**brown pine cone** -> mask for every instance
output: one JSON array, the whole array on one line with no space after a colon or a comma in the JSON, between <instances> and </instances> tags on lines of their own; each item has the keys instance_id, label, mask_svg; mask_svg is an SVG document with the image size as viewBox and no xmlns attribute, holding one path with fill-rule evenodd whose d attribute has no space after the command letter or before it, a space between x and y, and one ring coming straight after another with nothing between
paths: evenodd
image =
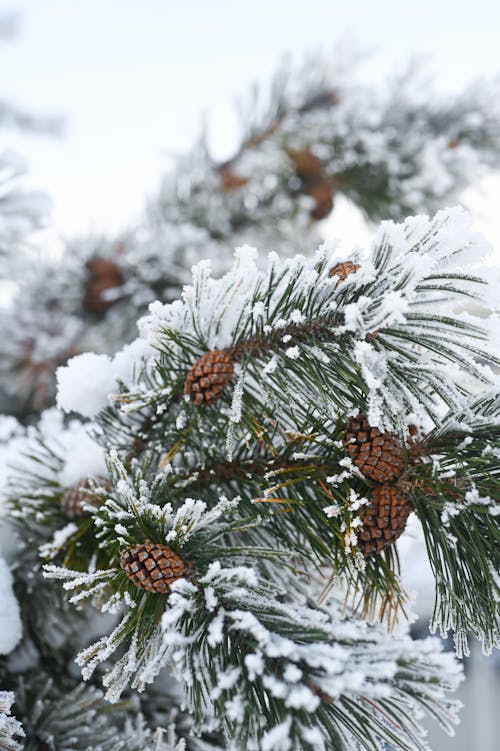
<instances>
[{"instance_id":1,"label":"brown pine cone","mask_svg":"<svg viewBox=\"0 0 500 751\"><path fill-rule=\"evenodd\" d=\"M242 177L233 171L229 168L225 168L220 171L221 184L222 192L232 192L237 190L244 186L248 181L246 178Z\"/></svg>"},{"instance_id":2,"label":"brown pine cone","mask_svg":"<svg viewBox=\"0 0 500 751\"><path fill-rule=\"evenodd\" d=\"M401 489L393 485L383 484L374 488L371 492L370 499L370 504L363 517L363 525L358 535L358 545L366 557L375 552L379 552L384 548L394 543L404 531L408 517L412 510L407 497Z\"/></svg>"},{"instance_id":3,"label":"brown pine cone","mask_svg":"<svg viewBox=\"0 0 500 751\"><path fill-rule=\"evenodd\" d=\"M346 429L345 438L345 447L348 455L365 476L377 482L384 483L391 482L400 476L404 468L404 456L400 441L396 434L388 432L382 433L376 428L372 428L363 414L353 418L349 418Z\"/></svg>"},{"instance_id":4,"label":"brown pine cone","mask_svg":"<svg viewBox=\"0 0 500 751\"><path fill-rule=\"evenodd\" d=\"M61 500L61 509L65 516L70 519L82 518L90 515L90 512L84 508L84 504L90 505L97 508L102 502L102 498L97 495L92 493L92 487L90 478L84 478L66 490ZM96 479L96 483L106 488L108 482L106 478L100 477Z\"/></svg>"},{"instance_id":5,"label":"brown pine cone","mask_svg":"<svg viewBox=\"0 0 500 751\"><path fill-rule=\"evenodd\" d=\"M102 294L106 291L120 287L124 284L124 276L122 271L116 263L110 260L101 258L93 258L88 262L87 266L89 273L84 299L84 306L90 313L104 313L116 303L116 298L108 299Z\"/></svg>"},{"instance_id":6,"label":"brown pine cone","mask_svg":"<svg viewBox=\"0 0 500 751\"><path fill-rule=\"evenodd\" d=\"M234 362L230 353L225 350L214 350L203 355L196 361L187 374L184 391L196 404L209 404L216 400L230 380L234 371Z\"/></svg>"},{"instance_id":7,"label":"brown pine cone","mask_svg":"<svg viewBox=\"0 0 500 751\"><path fill-rule=\"evenodd\" d=\"M153 593L166 594L170 592L170 585L175 581L181 578L188 578L192 573L192 567L190 563L181 559L171 548L165 545L149 542L137 544L130 548L122 551L120 555L120 565L129 579L138 587Z\"/></svg>"},{"instance_id":8,"label":"brown pine cone","mask_svg":"<svg viewBox=\"0 0 500 751\"><path fill-rule=\"evenodd\" d=\"M310 214L312 218L318 221L323 219L331 213L334 204L333 200L334 194L333 186L326 176L323 161L307 149L301 149L299 150L289 150L288 154L295 168L296 173L302 182L302 192L314 199L315 205Z\"/></svg>"},{"instance_id":9,"label":"brown pine cone","mask_svg":"<svg viewBox=\"0 0 500 751\"><path fill-rule=\"evenodd\" d=\"M426 453L425 437L418 429L415 425L409 425L409 436L407 448L408 457L411 463L413 464L421 462Z\"/></svg>"},{"instance_id":10,"label":"brown pine cone","mask_svg":"<svg viewBox=\"0 0 500 751\"><path fill-rule=\"evenodd\" d=\"M299 150L290 150L288 153L293 164L297 175L301 180L306 181L315 180L323 176L324 172L324 166L322 161L308 149L301 149Z\"/></svg>"},{"instance_id":11,"label":"brown pine cone","mask_svg":"<svg viewBox=\"0 0 500 751\"><path fill-rule=\"evenodd\" d=\"M361 267L361 266L350 261L344 261L336 264L330 269L329 276L336 276L338 279L336 286L337 287L350 275L357 272Z\"/></svg>"},{"instance_id":12,"label":"brown pine cone","mask_svg":"<svg viewBox=\"0 0 500 751\"><path fill-rule=\"evenodd\" d=\"M306 188L305 192L314 199L316 204L310 213L312 218L319 221L327 217L333 209L334 203L334 192L332 186L325 180L324 180Z\"/></svg>"}]
</instances>

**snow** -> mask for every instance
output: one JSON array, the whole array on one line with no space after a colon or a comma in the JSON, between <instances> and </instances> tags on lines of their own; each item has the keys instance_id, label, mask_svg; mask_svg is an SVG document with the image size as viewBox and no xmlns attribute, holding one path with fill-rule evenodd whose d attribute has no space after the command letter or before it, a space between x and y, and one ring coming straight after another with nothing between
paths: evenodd
<instances>
[{"instance_id":1,"label":"snow","mask_svg":"<svg viewBox=\"0 0 500 751\"><path fill-rule=\"evenodd\" d=\"M84 423L77 419L65 421L63 413L55 408L51 408L41 414L37 428L31 427L26 429L18 425L12 436L5 445L0 447L0 477L4 486L9 477L15 477L17 473L32 469L28 455L37 451L39 439L43 440L60 459L63 465L55 478L62 486L71 486L85 477L99 477L107 474L104 449L89 434L96 426L91 423Z\"/></svg>"},{"instance_id":2,"label":"snow","mask_svg":"<svg viewBox=\"0 0 500 751\"><path fill-rule=\"evenodd\" d=\"M224 631L223 631L226 612L221 608L217 615L210 623L207 635L207 642L209 646L214 647L219 644L222 644L224 637Z\"/></svg>"},{"instance_id":3,"label":"snow","mask_svg":"<svg viewBox=\"0 0 500 751\"><path fill-rule=\"evenodd\" d=\"M225 702L225 711L229 719L235 722L239 725L241 725L245 718L245 705L240 696L236 696L231 699Z\"/></svg>"},{"instance_id":4,"label":"snow","mask_svg":"<svg viewBox=\"0 0 500 751\"><path fill-rule=\"evenodd\" d=\"M262 301L258 301L253 307L252 314L254 321L257 321L264 318L266 314L266 306Z\"/></svg>"},{"instance_id":5,"label":"snow","mask_svg":"<svg viewBox=\"0 0 500 751\"><path fill-rule=\"evenodd\" d=\"M275 372L277 368L279 363L279 358L275 355L273 355L269 361L264 367L262 372L265 375L269 374L270 375Z\"/></svg>"},{"instance_id":6,"label":"snow","mask_svg":"<svg viewBox=\"0 0 500 751\"><path fill-rule=\"evenodd\" d=\"M241 421L242 411L242 404L245 375L244 370L242 370L234 387L231 408L230 421L233 423L238 423Z\"/></svg>"},{"instance_id":7,"label":"snow","mask_svg":"<svg viewBox=\"0 0 500 751\"><path fill-rule=\"evenodd\" d=\"M22 726L11 714L11 709L15 702L15 696L13 692L0 690L0 741L2 741L2 747L11 751L21 751L23 744L15 740L25 736Z\"/></svg>"},{"instance_id":8,"label":"snow","mask_svg":"<svg viewBox=\"0 0 500 751\"><path fill-rule=\"evenodd\" d=\"M50 559L55 557L60 549L69 538L79 530L75 523L70 522L63 528L56 530L51 541L40 546L39 549L40 554L43 558Z\"/></svg>"},{"instance_id":9,"label":"snow","mask_svg":"<svg viewBox=\"0 0 500 751\"><path fill-rule=\"evenodd\" d=\"M75 412L85 417L94 418L108 403L109 395L116 390L116 375L113 369L111 358L106 355L85 353L72 358L66 366L62 366L57 369L57 406L66 412Z\"/></svg>"},{"instance_id":10,"label":"snow","mask_svg":"<svg viewBox=\"0 0 500 751\"><path fill-rule=\"evenodd\" d=\"M12 575L4 559L0 556L0 654L6 655L10 653L20 641L22 634L22 626L19 606L13 591L13 580Z\"/></svg>"},{"instance_id":11,"label":"snow","mask_svg":"<svg viewBox=\"0 0 500 751\"><path fill-rule=\"evenodd\" d=\"M323 508L322 510L328 518L334 518L338 516L339 516L342 511L342 507L338 504L332 504L328 506Z\"/></svg>"},{"instance_id":12,"label":"snow","mask_svg":"<svg viewBox=\"0 0 500 751\"><path fill-rule=\"evenodd\" d=\"M5 443L12 437L17 433L21 432L21 427L16 418L6 415L0 415L0 444Z\"/></svg>"},{"instance_id":13,"label":"snow","mask_svg":"<svg viewBox=\"0 0 500 751\"><path fill-rule=\"evenodd\" d=\"M130 387L137 382L140 366L143 361L148 359L153 353L147 341L141 338L137 338L117 353L112 359L112 367L114 376L126 385Z\"/></svg>"},{"instance_id":14,"label":"snow","mask_svg":"<svg viewBox=\"0 0 500 751\"><path fill-rule=\"evenodd\" d=\"M119 381L130 387L136 380L143 362L151 353L150 345L144 339L138 338L121 350L112 358L107 355L90 353L84 353L70 359L66 366L62 366L57 369L57 404L64 412L75 412L87 418L94 418L102 409L108 405L110 396L117 390Z\"/></svg>"},{"instance_id":15,"label":"snow","mask_svg":"<svg viewBox=\"0 0 500 751\"><path fill-rule=\"evenodd\" d=\"M262 739L261 746L262 751L289 751L292 747L292 742L289 736L292 721L290 716L285 721L276 726L265 734Z\"/></svg>"},{"instance_id":16,"label":"snow","mask_svg":"<svg viewBox=\"0 0 500 751\"><path fill-rule=\"evenodd\" d=\"M295 347L290 347L286 349L285 354L287 357L293 360L297 359L300 355L300 350L298 346L293 346Z\"/></svg>"},{"instance_id":17,"label":"snow","mask_svg":"<svg viewBox=\"0 0 500 751\"><path fill-rule=\"evenodd\" d=\"M214 589L208 585L204 590L205 601L205 605L208 611L214 611L218 604L218 599Z\"/></svg>"},{"instance_id":18,"label":"snow","mask_svg":"<svg viewBox=\"0 0 500 751\"><path fill-rule=\"evenodd\" d=\"M226 691L234 687L237 683L241 676L241 670L237 667L230 668L226 671L219 673L217 686L212 690L211 697L215 700L217 700L224 690Z\"/></svg>"},{"instance_id":19,"label":"snow","mask_svg":"<svg viewBox=\"0 0 500 751\"><path fill-rule=\"evenodd\" d=\"M107 475L104 448L89 436L89 425L73 420L68 425L66 429L62 431L61 439L63 440L65 462L59 476L61 485L68 487L75 484L85 477L98 477Z\"/></svg>"},{"instance_id":20,"label":"snow","mask_svg":"<svg viewBox=\"0 0 500 751\"><path fill-rule=\"evenodd\" d=\"M318 696L316 696L308 686L301 685L290 690L284 704L287 706L296 709L301 709L311 713L315 711L319 706L321 702Z\"/></svg>"},{"instance_id":21,"label":"snow","mask_svg":"<svg viewBox=\"0 0 500 751\"><path fill-rule=\"evenodd\" d=\"M244 660L245 666L247 670L248 676L251 681L254 681L256 677L262 675L265 669L265 665L262 654L257 653L255 654L250 654L246 655Z\"/></svg>"}]
</instances>

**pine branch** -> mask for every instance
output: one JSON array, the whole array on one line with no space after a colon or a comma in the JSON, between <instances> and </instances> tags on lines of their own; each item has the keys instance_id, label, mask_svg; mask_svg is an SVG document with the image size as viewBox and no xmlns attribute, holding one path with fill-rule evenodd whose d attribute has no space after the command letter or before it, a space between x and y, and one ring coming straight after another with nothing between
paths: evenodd
<instances>
[{"instance_id":1,"label":"pine branch","mask_svg":"<svg viewBox=\"0 0 500 751\"><path fill-rule=\"evenodd\" d=\"M20 751L23 747L20 739L24 737L24 731L21 724L11 714L11 708L14 702L14 694L6 691L0 691L0 747L6 751Z\"/></svg>"},{"instance_id":2,"label":"pine branch","mask_svg":"<svg viewBox=\"0 0 500 751\"><path fill-rule=\"evenodd\" d=\"M335 624L327 612L288 601L277 589L260 582L251 569L240 565L227 568L213 557L216 550L209 542L216 511L208 512L211 522L191 500L172 517L170 537L180 549L183 559L192 561L197 572L193 581L178 580L168 599L131 587L119 570L83 575L47 566L47 575L67 581L66 588L74 592L73 601L86 597L95 598L105 608L116 607L118 596L127 606L127 612L114 632L80 654L78 659L86 678L121 645L127 650L105 677L109 698L116 701L129 680L139 688L152 679L163 664L173 664L184 681L196 720L201 721L209 706L215 718L219 717L227 737L247 748L262 748L272 737L273 727L285 726L297 748L309 749L333 727L338 749L345 749L356 740L364 748L379 748L375 735L401 749L422 748L416 727L406 721L402 707L435 701L425 684L437 688L444 663L434 654L436 672L428 674L430 654L427 646L421 668L419 647L415 645L409 653L409 642L404 638L399 648L394 636L387 638L380 629L354 624ZM136 500L123 488L129 506L130 522L121 510L121 536L134 533L137 520L154 519L144 498L140 512ZM155 513L158 534L164 539L166 530L158 531L168 518L166 509L161 517ZM381 686L386 684L394 701L381 698ZM113 510L109 508L108 536L113 533ZM217 511L220 520L227 504ZM363 683L359 684L359 671L364 672ZM399 663L398 650L404 657Z\"/></svg>"},{"instance_id":3,"label":"pine branch","mask_svg":"<svg viewBox=\"0 0 500 751\"><path fill-rule=\"evenodd\" d=\"M424 523L423 498L427 495L449 502L451 490L428 473L442 450L434 435L446 409L452 417L461 414L477 390L494 390L496 358L487 347L488 332L481 320L448 313L464 294L481 295L485 280L453 269L481 251L483 241L471 232L466 215L457 210L434 217L413 219L398 227L386 223L374 242L370 254L347 279L330 275L333 263L324 250L309 262L302 258L281 262L272 256L266 269L259 270L252 260L240 253L232 273L214 281L203 264L195 272L193 287L185 289L183 303L154 308L144 327L158 352L141 369L137 392L124 388L114 399L120 410L105 412L102 427L111 437L122 431L126 452L127 433L134 446L134 429L141 424L143 453L138 458L149 465L153 478L157 467L167 474L164 491L181 503L196 489L212 506L229 490L240 498L249 522L243 538L248 546L256 544L254 525L259 521L259 535L272 546L275 538L300 561L312 561L318 566L329 566L349 583L353 600L365 614L384 613L392 620L405 599L398 583L397 555L378 549L362 554L370 509L378 492L389 493L408 515L414 506ZM345 436L348 417L366 414L369 424L383 430L404 460L385 490L350 461ZM215 350L229 374L206 403L185 386L186 399L178 399L183 385L195 382ZM494 587L490 586L487 597L460 617L491 643L493 631L490 615ZM425 426L421 456L410 456L410 421ZM449 542L434 522L433 552L439 557ZM493 560L493 552L484 552L479 571ZM464 493L472 492L474 480L469 472ZM453 468L455 443L446 449ZM331 334L323 321L335 320ZM454 565L468 555L464 547ZM293 436L302 436L299 448ZM437 579L443 575L436 563ZM484 350L476 341L486 341Z\"/></svg>"},{"instance_id":4,"label":"pine branch","mask_svg":"<svg viewBox=\"0 0 500 751\"><path fill-rule=\"evenodd\" d=\"M439 594L433 624L454 629L458 652L465 652L465 633L470 630L489 650L498 639L497 604L498 530L494 500L500 493L500 411L490 323L454 311L465 298L481 300L487 281L471 273L466 259L484 249L461 210L382 226L368 256L339 265L324 247L314 258L282 261L272 254L265 269L258 266L249 250L239 252L232 272L216 280L206 264L198 265L181 301L168 305L155 304L141 325L147 348L140 342L106 363L106 396L114 372L129 372L92 429L107 453L107 471L84 482L88 503L66 507L67 428L31 447L12 496L18 522L37 538L49 534L41 551L55 562L45 567L48 578L62 581L72 606L89 604L121 618L110 631L78 654L86 681L103 669L108 699L115 701L131 687L143 690L167 666L177 674L196 723L212 722L236 748L271 748L283 737L298 749L321 748L329 737L334 748L425 748L413 717L419 705L438 716L449 708L442 694L443 677L455 685L453 663L436 656L434 647L412 644L401 633L345 616L349 607L366 618L386 618L393 627L406 602L398 580L397 540L413 510L422 523ZM87 383L77 369L88 362L79 358L60 375L62 405L70 411L79 408L78 383L88 399ZM80 509L88 515L63 526L64 509ZM95 388L91 399L104 404Z\"/></svg>"},{"instance_id":5,"label":"pine branch","mask_svg":"<svg viewBox=\"0 0 500 751\"><path fill-rule=\"evenodd\" d=\"M70 751L170 751L218 751L222 747L216 743L212 744L210 734L197 738L191 735L193 724L189 717L181 712L172 696L161 692L151 698L153 706L160 700L163 704L160 713L167 722L165 727L154 727L144 719L137 697L131 696L112 706L103 699L102 692L94 687L78 683L74 677L63 676L63 685L59 685L52 677L38 671L15 677L16 693L16 709L23 721L27 736L23 747L26 751L36 751L63 748ZM15 751L22 748L19 744L4 747Z\"/></svg>"},{"instance_id":6,"label":"pine branch","mask_svg":"<svg viewBox=\"0 0 500 751\"><path fill-rule=\"evenodd\" d=\"M212 257L216 275L228 269L231 249L250 241L264 247L280 247L284 253L303 252L319 243L317 223L331 212L337 195L347 196L372 220L437 209L461 199L464 188L475 183L486 171L498 169L500 132L496 85L476 86L449 100L433 95L408 74L375 92L356 81L351 62L332 60L312 56L304 65L281 69L267 88L268 95L251 97L244 116L245 124L235 156L222 166L213 159L203 139L186 157L176 159L158 197L149 203L139 227L132 227L113 239L97 236L70 239L63 258L55 263L32 249L27 230L36 229L47 210L39 196L26 194L0 186L0 213L8 235L0 237L0 249L8 259L8 276L15 294L12 306L0 314L0 395L6 411L26 416L53 403L55 392L54 370L74 354L90 349L109 353L131 338L137 320L152 299L174 300L189 280L191 265L203 257ZM400 335L392 333L386 348L400 349ZM406 402L409 408L415 398L408 392ZM402 348L407 350L411 343L406 338ZM395 383L402 373L393 373ZM437 168L442 179L434 179Z\"/></svg>"}]
</instances>

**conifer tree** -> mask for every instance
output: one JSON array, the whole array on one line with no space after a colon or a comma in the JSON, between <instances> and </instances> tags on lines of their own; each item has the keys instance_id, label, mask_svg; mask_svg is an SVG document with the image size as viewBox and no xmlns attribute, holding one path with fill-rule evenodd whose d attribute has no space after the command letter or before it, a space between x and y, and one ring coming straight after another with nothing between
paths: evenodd
<instances>
[{"instance_id":1,"label":"conifer tree","mask_svg":"<svg viewBox=\"0 0 500 751\"><path fill-rule=\"evenodd\" d=\"M76 354L58 373L57 409L45 410L36 426L24 427L8 416L0 423L1 457L10 479L1 494L15 532L13 583L20 621L0 663L0 742L6 749L181 751L427 750L421 719L427 713L451 734L459 705L448 695L463 680L459 658L468 653L468 639L479 639L486 653L498 645L500 430L498 315L491 313L500 282L486 265L490 249L460 208L404 219L405 214L447 203L482 170L497 167L498 117L490 102L491 87L470 91L450 102L430 102L407 77L376 97L349 78L330 78L316 60L302 70L276 76L268 108L256 107L234 158L215 164L203 143L167 177L142 226L118 239L73 240L59 277L43 258L24 279L12 272L20 293L3 321L28 321L30 336L44 320L52 336L43 389L14 356L16 343L4 359L5 372L29 377L11 392L23 402L22 415L50 400L50 374L57 364ZM397 543L411 514L421 525L437 591L431 629L454 636L457 657L444 651L438 639L410 638L408 597L401 583ZM319 244L318 225L340 193L352 198L374 224L386 216L367 251L356 249L346 261L331 243ZM26 300L50 277L54 287L25 308ZM132 341L133 321L142 312L138 338ZM246 243L252 238L263 246L261 255Z\"/></svg>"},{"instance_id":2,"label":"conifer tree","mask_svg":"<svg viewBox=\"0 0 500 751\"><path fill-rule=\"evenodd\" d=\"M212 258L215 273L223 273L230 267L233 249L245 243L291 255L316 247L321 239L321 220L329 216L338 197L348 198L373 224L388 217L400 221L410 214L430 212L458 202L464 190L499 165L500 125L497 82L477 83L451 98L434 93L422 73L412 68L375 89L360 80L355 60L339 53L334 57L313 56L301 65L284 64L267 85L255 88L242 102L240 144L223 164L212 157L204 134L189 154L175 159L156 196L146 206L143 219L114 238L95 236L68 239L63 260L46 254L27 256L11 243L9 278L17 290L12 306L0 316L0 390L6 394L6 410L21 417L54 403L54 369L73 355L88 350L111 354L135 337L135 322L154 298L169 303L189 281L191 265L205 258Z\"/></svg>"},{"instance_id":3,"label":"conifer tree","mask_svg":"<svg viewBox=\"0 0 500 751\"><path fill-rule=\"evenodd\" d=\"M472 229L463 209L382 224L368 253L343 261L326 244L311 258L270 256L263 266L252 249L241 247L228 274L212 278L208 261L197 265L180 301L153 304L140 325L142 337L114 358L83 353L59 372L59 407L96 419L91 432L103 451L105 464L85 473L85 451L71 453L72 471L61 472L61 460L43 437L12 484L10 505L26 539L48 540L40 549L56 598L65 590L70 603L86 612L86 603L118 617L95 642L81 649L76 659L85 680L102 682L107 700L116 705L133 690L147 694L166 668L174 674L193 722L190 734L216 732L222 747L244 749L426 748L416 719L423 708L450 730L454 711L443 690L456 687L461 671L434 640L411 641L404 628L406 597L399 579L397 540L413 512L422 524L436 581L436 605L431 627L453 632L458 656L466 654L468 633L482 641L485 652L498 645L498 567L499 399L496 348L497 318L475 318L460 308L465 299L485 306L498 287L482 273L481 259L490 248ZM116 379L116 390L108 402L110 380Z\"/></svg>"}]
</instances>

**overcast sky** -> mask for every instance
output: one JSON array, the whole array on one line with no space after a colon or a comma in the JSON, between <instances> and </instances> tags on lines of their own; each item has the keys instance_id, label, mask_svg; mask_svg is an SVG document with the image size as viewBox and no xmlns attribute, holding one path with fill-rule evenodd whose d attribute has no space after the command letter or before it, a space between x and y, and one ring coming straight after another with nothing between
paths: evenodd
<instances>
[{"instance_id":1,"label":"overcast sky","mask_svg":"<svg viewBox=\"0 0 500 751\"><path fill-rule=\"evenodd\" d=\"M22 137L9 140L29 159L32 181L49 192L55 201L54 220L60 231L117 230L136 218L147 194L152 194L168 162L168 155L189 148L200 127L202 115L206 115L214 136L214 145L220 154L230 151L235 136L230 103L254 81L268 77L286 50L297 54L321 46L327 51L339 37L353 38L364 47L378 51L366 72L375 81L416 53L435 69L441 88L454 89L476 77L500 72L500 2L477 0L473 3L421 0L417 4L391 0L338 2L334 0L253 0L249 4L232 0L201 0L180 2L157 0L0 0L0 14L16 11L21 19L20 37L0 49L0 94L41 113L66 115L67 130L62 142ZM493 181L474 202L479 222L500 245L500 222L496 217L500 183ZM351 219L342 209L340 227Z\"/></svg>"}]
</instances>

